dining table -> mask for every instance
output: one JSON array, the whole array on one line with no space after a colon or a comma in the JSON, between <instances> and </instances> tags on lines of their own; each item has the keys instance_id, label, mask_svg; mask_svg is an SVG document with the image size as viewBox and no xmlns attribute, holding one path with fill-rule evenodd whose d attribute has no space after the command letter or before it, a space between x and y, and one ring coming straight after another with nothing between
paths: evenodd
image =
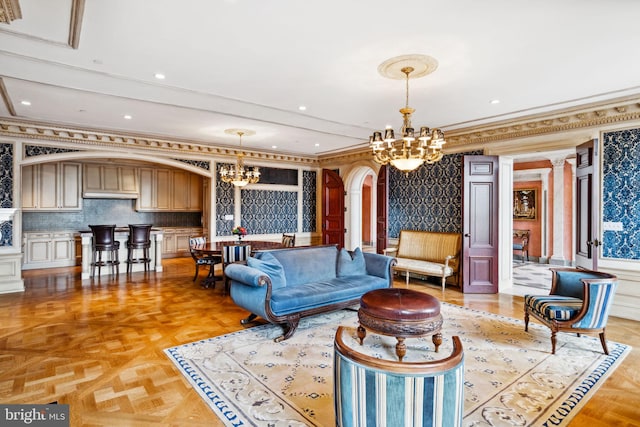
<instances>
[{"instance_id":1,"label":"dining table","mask_svg":"<svg viewBox=\"0 0 640 427\"><path fill-rule=\"evenodd\" d=\"M194 246L194 249L199 252L206 255L221 255L223 246L240 245L250 245L252 253L256 251L285 248L281 242L253 240L228 240L226 241L208 241L203 244Z\"/></svg>"},{"instance_id":2,"label":"dining table","mask_svg":"<svg viewBox=\"0 0 640 427\"><path fill-rule=\"evenodd\" d=\"M252 254L258 251L284 248L285 246L280 242L253 240L244 239L240 240L236 239L236 240L212 241L207 241L206 243L193 246L194 251L203 255L217 255L222 256L223 246L242 245L250 245ZM206 288L215 287L216 280L222 280L224 277L213 275L213 265L210 270L210 274L202 280L202 286Z\"/></svg>"}]
</instances>

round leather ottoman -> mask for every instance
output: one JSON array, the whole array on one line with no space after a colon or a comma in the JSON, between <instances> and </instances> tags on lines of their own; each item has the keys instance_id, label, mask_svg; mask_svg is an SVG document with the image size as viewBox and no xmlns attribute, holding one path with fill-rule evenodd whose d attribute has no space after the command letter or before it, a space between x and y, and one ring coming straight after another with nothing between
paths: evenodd
<instances>
[{"instance_id":1,"label":"round leather ottoman","mask_svg":"<svg viewBox=\"0 0 640 427\"><path fill-rule=\"evenodd\" d=\"M442 336L440 332L443 320L440 310L440 303L438 299L430 295L409 289L399 288L387 288L370 291L364 294L360 300L360 307L358 311L359 325L357 333L361 345L368 329L372 332L397 338L396 353L401 362L406 353L405 338L432 335L436 353L442 341Z\"/></svg>"}]
</instances>

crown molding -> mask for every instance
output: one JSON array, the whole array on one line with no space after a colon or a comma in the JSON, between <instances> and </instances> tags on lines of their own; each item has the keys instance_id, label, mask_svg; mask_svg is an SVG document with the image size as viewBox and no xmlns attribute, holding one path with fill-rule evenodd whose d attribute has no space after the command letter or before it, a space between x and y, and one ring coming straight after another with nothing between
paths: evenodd
<instances>
[{"instance_id":1,"label":"crown molding","mask_svg":"<svg viewBox=\"0 0 640 427\"><path fill-rule=\"evenodd\" d=\"M72 2L69 29L68 45L74 49L78 49L83 18L85 4L85 0L73 0Z\"/></svg>"},{"instance_id":2,"label":"crown molding","mask_svg":"<svg viewBox=\"0 0 640 427\"><path fill-rule=\"evenodd\" d=\"M500 148L504 155L511 144L520 151L530 146L541 147L535 137L545 137L547 147L565 148L572 144L564 142L568 134L582 130L611 127L617 125L626 125L635 122L640 126L640 95L534 115L477 126L447 131L447 144L444 154L449 154L482 149L488 152ZM208 156L235 159L239 151L230 148L199 144L187 140L154 138L146 135L122 134L93 129L76 128L48 123L27 121L10 118L0 118L0 136L57 142L77 145L131 150L135 149ZM372 160L369 146L362 146L354 149L317 156L305 156L247 150L242 150L245 158L262 161L295 163L318 167L360 161ZM528 139L532 142L528 145L522 141ZM517 148L513 143L518 140Z\"/></svg>"},{"instance_id":3,"label":"crown molding","mask_svg":"<svg viewBox=\"0 0 640 427\"><path fill-rule=\"evenodd\" d=\"M21 9L19 4L19 0L0 0L0 23L10 24L10 22L14 20L21 19L22 17Z\"/></svg>"},{"instance_id":4,"label":"crown molding","mask_svg":"<svg viewBox=\"0 0 640 427\"><path fill-rule=\"evenodd\" d=\"M5 118L0 118L0 136L14 138L62 143L66 145L73 145L77 148L110 148L118 150L129 150L133 149L175 154L201 155L234 159L240 151L228 148L199 144L184 140L176 139L164 139L132 134L120 134L98 130L67 127L39 122L24 121ZM317 158L309 156L300 156L248 150L242 150L245 160L250 159L266 161L296 163L317 166L318 162Z\"/></svg>"},{"instance_id":5,"label":"crown molding","mask_svg":"<svg viewBox=\"0 0 640 427\"><path fill-rule=\"evenodd\" d=\"M522 117L516 119L494 122L484 125L447 131L447 149L454 149L458 151L465 151L469 147L509 141L532 137L557 135L578 130L607 126L640 120L640 95L636 95L603 102L593 103L546 113Z\"/></svg>"}]
</instances>

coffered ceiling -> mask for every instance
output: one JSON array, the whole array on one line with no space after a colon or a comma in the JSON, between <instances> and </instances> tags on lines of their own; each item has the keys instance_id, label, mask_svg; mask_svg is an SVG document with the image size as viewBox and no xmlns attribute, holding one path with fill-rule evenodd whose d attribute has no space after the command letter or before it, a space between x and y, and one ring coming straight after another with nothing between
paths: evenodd
<instances>
[{"instance_id":1,"label":"coffered ceiling","mask_svg":"<svg viewBox=\"0 0 640 427\"><path fill-rule=\"evenodd\" d=\"M399 55L422 54L433 56L440 65L431 75L410 81L409 105L415 108L413 126L440 127L450 135L515 119L640 96L640 25L640 2L632 0L542 0L534 2L507 0L402 1L362 0L339 1L259 0L19 0L20 18L0 24L0 91L5 101L0 104L0 117L16 121L25 120L234 148L238 138L224 133L225 128L249 128L257 133L243 140L243 146L260 151L316 156L364 147L372 131L402 124L399 110L405 103L404 82L383 77L376 70L383 61Z\"/></svg>"}]
</instances>

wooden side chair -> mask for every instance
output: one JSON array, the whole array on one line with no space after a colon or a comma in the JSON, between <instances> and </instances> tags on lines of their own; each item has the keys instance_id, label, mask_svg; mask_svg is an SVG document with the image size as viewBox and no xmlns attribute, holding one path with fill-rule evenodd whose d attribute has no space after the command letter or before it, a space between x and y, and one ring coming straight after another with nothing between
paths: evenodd
<instances>
[{"instance_id":1,"label":"wooden side chair","mask_svg":"<svg viewBox=\"0 0 640 427\"><path fill-rule=\"evenodd\" d=\"M440 425L461 426L464 407L464 356L461 342L458 336L452 337L453 345L453 352L444 359L424 362L403 362L372 357L361 353L355 348L346 344L343 335L349 330L341 326L336 333L334 343L334 406L337 426L345 427L374 426L411 426L416 427Z\"/></svg>"},{"instance_id":2,"label":"wooden side chair","mask_svg":"<svg viewBox=\"0 0 640 427\"><path fill-rule=\"evenodd\" d=\"M606 342L605 331L609 313L617 285L617 277L607 273L589 270L572 268L551 268L552 276L552 285L550 294L546 296L534 295L525 295L524 310L525 331L528 331L528 324L531 315L551 329L552 355L556 350L556 336L557 332L584 333L598 333L605 354L609 354Z\"/></svg>"},{"instance_id":3,"label":"wooden side chair","mask_svg":"<svg viewBox=\"0 0 640 427\"><path fill-rule=\"evenodd\" d=\"M215 288L215 280L214 269L216 264L222 264L222 257L217 255L204 255L198 250L198 246L206 245L206 237L202 236L189 236L189 247L190 253L195 263L195 274L193 280L195 282L199 275L199 266L209 266L209 271L208 278L213 279L213 283Z\"/></svg>"},{"instance_id":4,"label":"wooden side chair","mask_svg":"<svg viewBox=\"0 0 640 427\"><path fill-rule=\"evenodd\" d=\"M528 245L530 233L530 230L513 230L513 251L520 251L523 264L525 261L525 255L527 263L529 261L528 250Z\"/></svg>"},{"instance_id":5,"label":"wooden side chair","mask_svg":"<svg viewBox=\"0 0 640 427\"><path fill-rule=\"evenodd\" d=\"M247 244L241 244L237 245L223 245L222 250L222 262L223 266L224 286L224 291L226 295L229 291L229 280L224 273L225 268L230 264L238 262L245 262L251 253L251 245Z\"/></svg>"},{"instance_id":6,"label":"wooden side chair","mask_svg":"<svg viewBox=\"0 0 640 427\"><path fill-rule=\"evenodd\" d=\"M294 247L295 245L295 234L283 233L282 238L282 243L283 247Z\"/></svg>"}]
</instances>

